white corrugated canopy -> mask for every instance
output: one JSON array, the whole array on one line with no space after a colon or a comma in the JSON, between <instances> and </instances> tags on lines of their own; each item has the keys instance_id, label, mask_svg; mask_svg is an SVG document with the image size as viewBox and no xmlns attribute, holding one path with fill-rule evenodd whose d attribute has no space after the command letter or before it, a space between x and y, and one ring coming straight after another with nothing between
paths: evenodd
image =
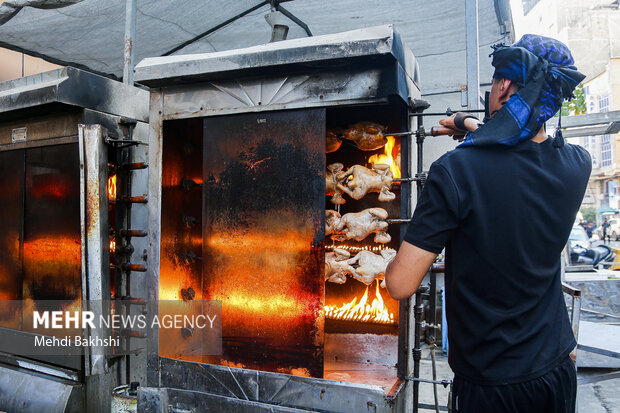
<instances>
[{"instance_id":1,"label":"white corrugated canopy","mask_svg":"<svg viewBox=\"0 0 620 413\"><path fill-rule=\"evenodd\" d=\"M305 23L315 35L334 33L360 28L392 23L419 60L423 89L429 90L458 88L466 83L465 56L465 2L453 0L420 1L402 0L295 0L284 2L280 5ZM125 0L9 0L0 7L0 22L7 20L0 28L0 46L45 58L51 62L85 68L117 77L122 77L125 22ZM216 28L228 20L263 3L259 0L137 0L136 32L133 44L136 63L146 57L160 56L204 32ZM269 42L272 30L263 17L271 10L269 4L264 4L248 14L173 53L176 54L202 53L240 48ZM479 0L480 73L483 81L490 79L491 69L487 56L490 51L490 45L501 41L512 42L512 21L507 0ZM307 36L306 32L294 22L284 18L290 28L288 39ZM26 6L57 7L69 2L67 7L45 9Z\"/></svg>"}]
</instances>

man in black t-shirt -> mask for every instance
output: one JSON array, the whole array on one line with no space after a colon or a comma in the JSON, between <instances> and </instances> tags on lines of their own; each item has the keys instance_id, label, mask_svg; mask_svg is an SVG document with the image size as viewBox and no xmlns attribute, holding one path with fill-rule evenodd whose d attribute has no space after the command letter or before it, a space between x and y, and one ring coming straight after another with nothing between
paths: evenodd
<instances>
[{"instance_id":1,"label":"man in black t-shirt","mask_svg":"<svg viewBox=\"0 0 620 413\"><path fill-rule=\"evenodd\" d=\"M415 292L428 269L442 249L446 247L446 309L450 347L449 362L455 374L452 405L454 412L495 413L575 412L576 372L569 354L576 345L562 295L560 257L585 192L591 168L591 158L583 148L564 143L560 131L553 139L545 134L544 123L555 114L583 77L574 66L570 51L560 42L540 36L526 35L512 47L497 46L492 55L495 72L488 103L491 115L484 124L462 115L443 120L441 124L465 135L463 143L434 162L400 250L387 269L386 280L388 291L394 299L405 299Z\"/></svg>"}]
</instances>

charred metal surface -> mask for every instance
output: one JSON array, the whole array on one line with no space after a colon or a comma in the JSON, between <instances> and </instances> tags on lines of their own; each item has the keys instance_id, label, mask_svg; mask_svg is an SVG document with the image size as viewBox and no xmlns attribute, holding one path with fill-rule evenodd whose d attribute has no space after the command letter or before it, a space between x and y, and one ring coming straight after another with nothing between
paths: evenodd
<instances>
[{"instance_id":1,"label":"charred metal surface","mask_svg":"<svg viewBox=\"0 0 620 413\"><path fill-rule=\"evenodd\" d=\"M225 76L239 78L250 72L255 75L278 72L292 73L312 67L336 66L345 61L354 62L358 65L370 61L376 65L383 61L396 62L405 69L412 82L419 83L418 65L411 51L406 46L391 24L328 35L297 39L217 53L146 58L137 65L135 71L135 81L152 87L192 81L208 80Z\"/></svg>"},{"instance_id":2,"label":"charred metal surface","mask_svg":"<svg viewBox=\"0 0 620 413\"><path fill-rule=\"evenodd\" d=\"M419 80L418 67L414 57L391 26L381 26L332 35L292 40L257 47L210 54L192 55L145 59L136 68L137 77L149 85L165 85L166 97L162 114L165 119L174 119L276 110L387 102L395 97L405 102L419 98Z\"/></svg>"},{"instance_id":3,"label":"charred metal surface","mask_svg":"<svg viewBox=\"0 0 620 413\"><path fill-rule=\"evenodd\" d=\"M161 358L161 373L162 387L181 389L191 392L200 392L237 399L243 402L248 401L320 412L395 412L394 407L400 393L396 392L386 393L382 387L283 374L213 365ZM186 408L200 406L188 404Z\"/></svg>"},{"instance_id":4,"label":"charred metal surface","mask_svg":"<svg viewBox=\"0 0 620 413\"><path fill-rule=\"evenodd\" d=\"M336 71L316 70L309 73L277 75L271 74L267 77L257 79L256 77L214 80L196 85L184 85L168 88L168 93L164 105L164 115L166 119L206 116L300 108L321 107L348 104L368 104L382 101L387 103L389 94L398 92L398 79L393 76L394 72L393 68L380 69L355 66L350 68L340 68Z\"/></svg>"},{"instance_id":5,"label":"charred metal surface","mask_svg":"<svg viewBox=\"0 0 620 413\"><path fill-rule=\"evenodd\" d=\"M62 112L46 115L33 116L26 118L2 123L0 126L0 147L7 147L14 148L13 131L19 128L24 128L26 135L26 142L38 141L50 139L55 139L77 135L77 125L81 119L81 111L77 109L73 109Z\"/></svg>"},{"instance_id":6,"label":"charred metal surface","mask_svg":"<svg viewBox=\"0 0 620 413\"><path fill-rule=\"evenodd\" d=\"M105 113L127 116L144 122L148 121L148 92L116 81L71 67L66 67L48 72L7 81L0 83L0 121L22 116L27 110L39 107L43 105L68 106L75 106L99 111Z\"/></svg>"},{"instance_id":7,"label":"charred metal surface","mask_svg":"<svg viewBox=\"0 0 620 413\"><path fill-rule=\"evenodd\" d=\"M23 292L22 277L23 233L23 197L25 170L25 150L20 150L5 152L0 152L0 252L0 300L21 300ZM6 314L0 313L0 326L19 329L21 324L21 314Z\"/></svg>"},{"instance_id":8,"label":"charred metal surface","mask_svg":"<svg viewBox=\"0 0 620 413\"><path fill-rule=\"evenodd\" d=\"M324 220L324 137L325 113L323 109L305 110L206 118L204 126L203 283L203 299L223 300L223 357L211 361L227 365L322 377L323 368Z\"/></svg>"}]
</instances>

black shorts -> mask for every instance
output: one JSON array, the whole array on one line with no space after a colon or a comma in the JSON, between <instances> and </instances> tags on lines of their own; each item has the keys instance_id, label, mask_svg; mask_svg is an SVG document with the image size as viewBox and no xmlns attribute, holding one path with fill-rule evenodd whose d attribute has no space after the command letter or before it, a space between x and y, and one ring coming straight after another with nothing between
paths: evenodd
<instances>
[{"instance_id":1,"label":"black shorts","mask_svg":"<svg viewBox=\"0 0 620 413\"><path fill-rule=\"evenodd\" d=\"M454 379L452 393L452 413L575 413L575 407L577 382L575 366L571 358L567 357L563 362L543 376L524 382L506 385L478 385L456 375Z\"/></svg>"}]
</instances>

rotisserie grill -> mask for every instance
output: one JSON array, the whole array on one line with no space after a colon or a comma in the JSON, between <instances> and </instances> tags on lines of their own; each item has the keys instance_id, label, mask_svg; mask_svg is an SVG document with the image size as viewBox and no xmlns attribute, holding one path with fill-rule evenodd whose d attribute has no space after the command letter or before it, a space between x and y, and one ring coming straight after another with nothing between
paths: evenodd
<instances>
[{"instance_id":1,"label":"rotisserie grill","mask_svg":"<svg viewBox=\"0 0 620 413\"><path fill-rule=\"evenodd\" d=\"M136 81L151 87L150 153L159 155L151 159L148 198L148 203L150 223L161 222L161 229L150 227L147 278L151 299L191 300L186 291L195 291L195 299L222 301L222 354L218 356L186 353L195 337L187 336L174 353L149 358L148 386L139 389L139 407L162 402L174 409L191 394L205 406L214 406L225 398L229 406L277 406L328 411L363 411L372 403L378 411L392 411L404 402L410 338L410 307L391 299L382 285L387 263L395 255L410 214L411 194L411 173L411 140L410 119L420 95L417 65L413 55L390 25L213 54L146 59L136 67ZM218 384L233 381L245 396ZM157 332L149 333L149 348L157 348Z\"/></svg>"},{"instance_id":2,"label":"rotisserie grill","mask_svg":"<svg viewBox=\"0 0 620 413\"><path fill-rule=\"evenodd\" d=\"M128 337L132 331L94 328L87 330L67 328L46 334L35 328L31 313L52 309L51 300L62 300L64 310L94 309L104 301L119 300L145 300L138 280L132 273L147 268L135 252L145 250L146 207L128 207L135 202L145 202L146 182L146 157L146 149L121 149L122 145L136 146L136 139L146 139L148 127L148 92L74 68L68 67L49 72L0 83L0 249L0 299L21 304L13 307L4 304L0 310L0 410L27 412L73 412L110 410L110 389L123 381L145 381L146 363L136 363L138 355L120 356L120 346L109 347L104 354L79 348L75 340L53 352L25 353L36 339L60 338L69 333L87 340L111 335ZM131 193L130 179L138 186ZM128 178L136 170L135 180ZM123 346L129 346L129 340L123 340Z\"/></svg>"}]
</instances>

